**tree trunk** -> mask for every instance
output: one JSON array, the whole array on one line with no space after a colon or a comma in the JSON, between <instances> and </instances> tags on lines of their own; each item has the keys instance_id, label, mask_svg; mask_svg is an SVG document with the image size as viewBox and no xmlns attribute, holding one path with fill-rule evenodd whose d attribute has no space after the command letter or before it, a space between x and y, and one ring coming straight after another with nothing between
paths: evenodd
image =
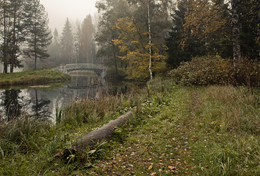
<instances>
[{"instance_id":1,"label":"tree trunk","mask_svg":"<svg viewBox=\"0 0 260 176\"><path fill-rule=\"evenodd\" d=\"M35 71L37 68L37 58L36 53L35 51L35 56L34 69Z\"/></svg>"},{"instance_id":2,"label":"tree trunk","mask_svg":"<svg viewBox=\"0 0 260 176\"><path fill-rule=\"evenodd\" d=\"M7 73L8 71L8 66L5 62L4 65L3 73Z\"/></svg>"},{"instance_id":3,"label":"tree trunk","mask_svg":"<svg viewBox=\"0 0 260 176\"><path fill-rule=\"evenodd\" d=\"M148 13L148 25L149 41L149 66L150 80L154 79L153 78L152 71L152 50L151 39L152 41L151 34L151 26L150 11L150 1L148 0L147 6L148 10L147 9Z\"/></svg>"},{"instance_id":4,"label":"tree trunk","mask_svg":"<svg viewBox=\"0 0 260 176\"><path fill-rule=\"evenodd\" d=\"M118 72L117 61L115 47L114 43L113 45L113 50L114 64L115 68L116 76L118 76Z\"/></svg>"},{"instance_id":5,"label":"tree trunk","mask_svg":"<svg viewBox=\"0 0 260 176\"><path fill-rule=\"evenodd\" d=\"M8 72L8 68L7 53L7 43L6 39L7 33L7 27L6 22L7 24L6 20L7 16L6 18L6 0L4 0L3 4L4 2L3 21L4 19L3 24L4 22L3 26L4 30L3 28L3 61L4 65L3 63L4 66L3 73L7 73Z\"/></svg>"},{"instance_id":6,"label":"tree trunk","mask_svg":"<svg viewBox=\"0 0 260 176\"><path fill-rule=\"evenodd\" d=\"M14 64L12 63L10 66L10 73L13 73L14 68Z\"/></svg>"},{"instance_id":7,"label":"tree trunk","mask_svg":"<svg viewBox=\"0 0 260 176\"><path fill-rule=\"evenodd\" d=\"M116 50L114 43L112 43L113 47L113 51L114 63L115 68L116 76L118 76L118 70L117 63L116 52L115 48ZM114 35L113 31L111 32L113 33L112 40L114 40Z\"/></svg>"},{"instance_id":8,"label":"tree trunk","mask_svg":"<svg viewBox=\"0 0 260 176\"><path fill-rule=\"evenodd\" d=\"M37 43L36 39L37 41L37 37L35 33L34 40L34 57L35 61L34 64L34 68L36 71L37 67L37 52L36 54L37 47ZM36 28L35 26L35 30L36 32Z\"/></svg>"},{"instance_id":9,"label":"tree trunk","mask_svg":"<svg viewBox=\"0 0 260 176\"><path fill-rule=\"evenodd\" d=\"M240 30L239 13L239 4L240 0L231 0L232 12L232 26L233 44L233 64L235 68L241 63L241 54L240 37Z\"/></svg>"},{"instance_id":10,"label":"tree trunk","mask_svg":"<svg viewBox=\"0 0 260 176\"><path fill-rule=\"evenodd\" d=\"M116 129L121 126L127 123L129 120L133 115L132 111L130 111L125 114L107 124L100 128L89 133L82 138L76 141L72 144L74 149L77 150L84 150L87 146L92 147L98 142L102 140L106 140L110 139L113 135L115 130Z\"/></svg>"},{"instance_id":11,"label":"tree trunk","mask_svg":"<svg viewBox=\"0 0 260 176\"><path fill-rule=\"evenodd\" d=\"M15 3L15 6L13 10L14 10L13 19L13 45L12 49L11 62L10 69L10 73L14 73L13 72L15 66L16 54L16 25L17 15L16 17L17 10L17 6Z\"/></svg>"}]
</instances>

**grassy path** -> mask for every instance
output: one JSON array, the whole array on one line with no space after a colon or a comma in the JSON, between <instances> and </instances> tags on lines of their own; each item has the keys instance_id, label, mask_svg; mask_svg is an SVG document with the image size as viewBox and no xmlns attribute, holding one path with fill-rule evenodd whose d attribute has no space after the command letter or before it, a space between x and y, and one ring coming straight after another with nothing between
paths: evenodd
<instances>
[{"instance_id":1,"label":"grassy path","mask_svg":"<svg viewBox=\"0 0 260 176\"><path fill-rule=\"evenodd\" d=\"M92 169L89 175L260 175L260 124L259 93L255 96L248 94L246 89L229 87L209 87L207 88L181 88L169 89L165 95L157 94L151 102L149 106L153 112L155 109L158 113L144 114L139 114L146 120L134 128L134 129L120 146L114 150L110 158L99 163L96 168ZM162 99L159 103L157 99Z\"/></svg>"},{"instance_id":2,"label":"grassy path","mask_svg":"<svg viewBox=\"0 0 260 176\"><path fill-rule=\"evenodd\" d=\"M184 172L188 173L191 168L187 165L187 159L189 155L189 148L188 137L184 129L180 128L180 124L176 124L178 119L189 115L189 111L184 108L189 104L189 96L184 90L179 90L173 94L178 95L174 97L158 109L159 113L155 115L151 115L131 133L124 143L115 152L113 157L109 160L104 162L103 169L105 170L98 170L97 175L105 175L111 173L111 175L170 175ZM174 101L178 102L182 101L181 104L174 103Z\"/></svg>"}]
</instances>

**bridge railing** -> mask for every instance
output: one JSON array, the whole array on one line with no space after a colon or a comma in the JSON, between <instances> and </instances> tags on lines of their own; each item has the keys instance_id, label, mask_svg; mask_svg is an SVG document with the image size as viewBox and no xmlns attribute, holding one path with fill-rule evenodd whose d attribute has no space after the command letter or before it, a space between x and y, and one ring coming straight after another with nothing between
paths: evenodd
<instances>
[{"instance_id":1,"label":"bridge railing","mask_svg":"<svg viewBox=\"0 0 260 176\"><path fill-rule=\"evenodd\" d=\"M98 64L84 63L79 63L77 64L66 64L64 68L67 69L73 69L80 68L84 68L89 69L87 68L92 69L106 69L106 67L102 65Z\"/></svg>"}]
</instances>

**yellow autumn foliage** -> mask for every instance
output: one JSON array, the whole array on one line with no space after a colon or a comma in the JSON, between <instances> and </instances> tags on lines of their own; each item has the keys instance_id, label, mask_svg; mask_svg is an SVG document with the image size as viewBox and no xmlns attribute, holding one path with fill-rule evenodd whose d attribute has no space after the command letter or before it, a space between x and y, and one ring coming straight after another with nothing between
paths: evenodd
<instances>
[{"instance_id":1,"label":"yellow autumn foliage","mask_svg":"<svg viewBox=\"0 0 260 176\"><path fill-rule=\"evenodd\" d=\"M190 0L189 3L189 8L190 10L185 14L184 35L181 44L184 49L184 46L188 45L187 41L191 38L195 38L199 41L203 41L207 43L209 43L215 39L213 38L219 37L215 34L217 34L222 31L227 24L227 20L223 18L222 17L221 11L220 7L215 5L209 1L201 0Z\"/></svg>"},{"instance_id":2,"label":"yellow autumn foliage","mask_svg":"<svg viewBox=\"0 0 260 176\"><path fill-rule=\"evenodd\" d=\"M118 38L113 40L114 45L118 46L120 50L121 56L117 57L127 62L127 66L128 78L133 79L144 79L149 77L149 72L148 68L149 64L149 46L147 32L142 32L134 22L134 17L127 17L123 18L119 18L116 23L115 27L119 32ZM160 69L164 65L164 61L166 57L160 53L159 49L152 43L152 49L153 53L152 58L152 70L155 71Z\"/></svg>"}]
</instances>

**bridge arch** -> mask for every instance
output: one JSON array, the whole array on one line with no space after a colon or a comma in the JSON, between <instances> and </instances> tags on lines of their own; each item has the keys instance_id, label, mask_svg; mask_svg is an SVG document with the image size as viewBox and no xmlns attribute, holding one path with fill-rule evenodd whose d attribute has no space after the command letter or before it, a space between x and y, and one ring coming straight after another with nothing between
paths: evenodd
<instances>
[{"instance_id":1,"label":"bridge arch","mask_svg":"<svg viewBox=\"0 0 260 176\"><path fill-rule=\"evenodd\" d=\"M93 71L98 75L102 77L104 77L106 73L107 68L104 66L100 64L83 63L78 63L76 64L67 64L63 66L60 66L58 69L65 73L69 73L73 71L78 71L82 70Z\"/></svg>"}]
</instances>

